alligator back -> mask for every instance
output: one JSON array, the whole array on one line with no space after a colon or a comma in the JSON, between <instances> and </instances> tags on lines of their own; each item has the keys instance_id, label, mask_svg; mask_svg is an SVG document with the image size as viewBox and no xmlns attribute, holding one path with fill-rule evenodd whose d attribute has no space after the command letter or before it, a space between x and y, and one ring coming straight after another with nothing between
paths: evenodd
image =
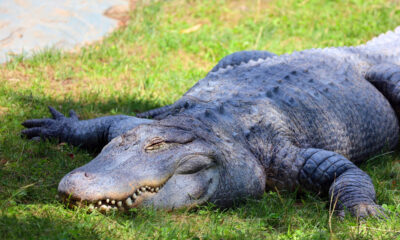
<instances>
[{"instance_id":1,"label":"alligator back","mask_svg":"<svg viewBox=\"0 0 400 240\"><path fill-rule=\"evenodd\" d=\"M388 101L377 89L364 79L364 72L372 65L357 53L357 48L346 48L313 49L263 60L253 61L232 67L227 67L211 73L201 80L184 95L184 99L195 99L199 102L207 103L209 109L222 104L230 111L230 115L243 130L249 132L256 127L263 129L273 127L278 132L287 136L291 142L300 147L311 147L324 149L337 152L356 162L364 159L386 148L392 148L396 145L399 131L396 116Z\"/></svg>"},{"instance_id":2,"label":"alligator back","mask_svg":"<svg viewBox=\"0 0 400 240\"><path fill-rule=\"evenodd\" d=\"M368 59L372 60L377 64L384 62L394 63L400 65L400 26L393 31L389 31L376 37L364 44L357 47L363 55L363 56L368 58Z\"/></svg>"}]
</instances>

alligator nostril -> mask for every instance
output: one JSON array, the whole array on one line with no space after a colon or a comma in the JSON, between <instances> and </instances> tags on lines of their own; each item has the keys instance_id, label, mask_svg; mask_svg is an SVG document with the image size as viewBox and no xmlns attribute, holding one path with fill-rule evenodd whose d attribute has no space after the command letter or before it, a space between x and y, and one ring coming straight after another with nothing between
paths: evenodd
<instances>
[{"instance_id":1,"label":"alligator nostril","mask_svg":"<svg viewBox=\"0 0 400 240\"><path fill-rule=\"evenodd\" d=\"M94 179L95 177L95 175L87 172L84 172L83 176L84 174L84 178L85 177L89 179Z\"/></svg>"}]
</instances>

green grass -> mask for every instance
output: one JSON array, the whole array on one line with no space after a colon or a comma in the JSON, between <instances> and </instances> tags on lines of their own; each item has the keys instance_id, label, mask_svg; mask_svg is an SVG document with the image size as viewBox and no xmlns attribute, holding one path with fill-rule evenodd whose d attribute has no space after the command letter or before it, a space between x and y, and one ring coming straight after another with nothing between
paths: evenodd
<instances>
[{"instance_id":1,"label":"green grass","mask_svg":"<svg viewBox=\"0 0 400 240\"><path fill-rule=\"evenodd\" d=\"M399 1L369 0L338 1L332 0L321 1L315 0L294 1L290 0L226 1L177 0L173 1L155 1L146 6L141 6L133 13L131 22L102 41L86 47L76 53L63 53L50 49L27 59L21 56L15 58L10 63L0 66L0 239L137 239L141 238L184 239L360 239L400 239L400 158L397 153L374 158L360 167L371 175L376 186L378 202L391 211L387 220L369 219L363 222L349 216L342 222L334 216L329 224L329 200L310 194L298 195L286 192L267 192L261 200L252 200L229 209L219 209L209 205L197 209L168 212L146 209L136 210L128 214L87 214L84 209L72 210L66 209L55 198L58 182L66 173L92 159L95 154L55 142L32 142L20 138L19 133L22 129L20 123L27 119L49 116L46 106L51 105L65 112L71 108L77 110L82 119L114 114L133 114L174 102L190 87L205 75L220 58L232 52L247 49L264 49L280 54L308 48L360 44L377 35L400 25L400 12Z\"/></svg>"}]
</instances>

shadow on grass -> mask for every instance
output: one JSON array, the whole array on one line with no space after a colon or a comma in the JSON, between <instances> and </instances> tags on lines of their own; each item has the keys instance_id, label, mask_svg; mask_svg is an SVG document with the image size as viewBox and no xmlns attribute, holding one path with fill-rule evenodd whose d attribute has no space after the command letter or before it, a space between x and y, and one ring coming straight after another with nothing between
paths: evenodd
<instances>
[{"instance_id":1,"label":"shadow on grass","mask_svg":"<svg viewBox=\"0 0 400 240\"><path fill-rule=\"evenodd\" d=\"M100 239L100 237L95 230L95 226L85 225L78 222L68 221L68 222L56 219L56 217L40 217L29 215L19 217L15 216L0 216L0 238L3 239Z\"/></svg>"},{"instance_id":2,"label":"shadow on grass","mask_svg":"<svg viewBox=\"0 0 400 240\"><path fill-rule=\"evenodd\" d=\"M54 98L47 96L38 96L38 94L33 95L31 91L15 92L9 89L0 90L0 91L16 104L23 107L24 113L29 113L30 109L33 113L38 112L47 111L47 106L54 106L59 110L67 113L69 109L75 109L79 115L80 110L85 112L89 112L93 115L106 114L110 115L119 114L134 115L137 113L160 107L161 105L155 102L142 100L138 97L133 95L113 95L106 97L93 93L84 95L81 99L77 100L70 98L63 100L55 100ZM40 117L47 117L50 115L48 114ZM34 117L27 114L26 117Z\"/></svg>"}]
</instances>

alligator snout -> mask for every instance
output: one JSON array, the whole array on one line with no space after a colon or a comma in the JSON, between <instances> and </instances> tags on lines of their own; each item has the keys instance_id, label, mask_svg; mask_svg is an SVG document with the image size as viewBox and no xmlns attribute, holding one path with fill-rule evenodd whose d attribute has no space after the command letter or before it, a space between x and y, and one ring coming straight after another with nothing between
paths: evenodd
<instances>
[{"instance_id":1,"label":"alligator snout","mask_svg":"<svg viewBox=\"0 0 400 240\"><path fill-rule=\"evenodd\" d=\"M82 199L82 195L80 195L81 190L84 185L90 185L90 182L93 182L96 178L95 174L83 171L74 171L70 173L63 177L59 184L58 189L60 195L67 198L75 198L78 194Z\"/></svg>"},{"instance_id":2,"label":"alligator snout","mask_svg":"<svg viewBox=\"0 0 400 240\"><path fill-rule=\"evenodd\" d=\"M111 177L101 176L95 173L87 172L89 171L78 170L70 173L63 177L59 184L58 189L59 195L64 199L74 200L81 201L92 201L109 197L111 198L116 197L120 197L115 188L113 190L112 186L116 186L115 179ZM107 196L104 195L107 194Z\"/></svg>"}]
</instances>

